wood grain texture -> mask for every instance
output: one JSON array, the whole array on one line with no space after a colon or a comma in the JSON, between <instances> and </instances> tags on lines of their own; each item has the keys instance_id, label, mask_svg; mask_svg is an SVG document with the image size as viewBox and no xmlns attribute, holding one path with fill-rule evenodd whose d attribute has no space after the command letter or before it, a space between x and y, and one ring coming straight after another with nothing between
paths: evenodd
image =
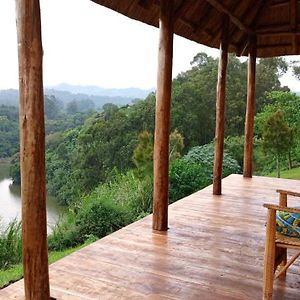
<instances>
[{"instance_id":1,"label":"wood grain texture","mask_svg":"<svg viewBox=\"0 0 300 300\"><path fill-rule=\"evenodd\" d=\"M222 173L223 160L224 142L225 120L225 109L226 87L226 77L228 57L228 43L229 21L229 17L224 17L224 22L222 36L220 44L220 56L218 70L217 92L216 103L216 117L215 140L214 167L213 172L213 195L220 195L222 191L221 187Z\"/></svg>"},{"instance_id":2,"label":"wood grain texture","mask_svg":"<svg viewBox=\"0 0 300 300\"><path fill-rule=\"evenodd\" d=\"M265 226L267 210L263 206L264 202L278 203L277 189L297 190L300 181L261 177L245 178L240 175L231 175L223 180L223 193L220 197L212 195L212 185L169 206L169 230L165 232L152 231L151 224L152 216L146 217L66 257L50 266L51 295L60 299L196 299L214 300L219 299L251 300L262 298L262 282L265 236ZM300 264L296 262L288 271L286 281L275 281L273 295L274 300L290 300L299 299L299 286ZM22 299L23 293L22 286L24 281L20 281L0 291L0 299ZM297 201L291 197L289 205L296 205Z\"/></svg>"},{"instance_id":3,"label":"wood grain texture","mask_svg":"<svg viewBox=\"0 0 300 300\"><path fill-rule=\"evenodd\" d=\"M276 234L274 223L275 225L276 217L276 211L269 208L268 213L268 218L266 232L266 243L265 250L264 263L263 288L264 286L263 293L263 300L272 300L273 284L274 274L275 268L274 270L275 253L276 255L275 248L275 232Z\"/></svg>"},{"instance_id":4,"label":"wood grain texture","mask_svg":"<svg viewBox=\"0 0 300 300\"><path fill-rule=\"evenodd\" d=\"M153 229L156 230L163 231L168 229L168 208L169 170L169 144L170 112L172 77L173 40L173 0L164 0L160 2L160 31L159 42L158 65L156 103L155 126L154 151L154 180L153 203Z\"/></svg>"},{"instance_id":5,"label":"wood grain texture","mask_svg":"<svg viewBox=\"0 0 300 300\"><path fill-rule=\"evenodd\" d=\"M246 108L245 129L244 156L243 169L243 173L244 177L252 177L253 169L253 144L254 122L255 108L256 74L256 37L251 37L249 42L249 46L250 50L248 58L248 69L247 92L247 104Z\"/></svg>"},{"instance_id":6,"label":"wood grain texture","mask_svg":"<svg viewBox=\"0 0 300 300\"><path fill-rule=\"evenodd\" d=\"M17 25L19 69L20 113L20 155L21 177L22 219L23 251L23 261L24 271L26 300L44 300L49 299L49 288L48 265L47 242L46 207L45 158L45 140L43 90L42 65L43 49L42 51L41 30L40 9L39 0L25 0L23 1L16 1Z\"/></svg>"}]
</instances>

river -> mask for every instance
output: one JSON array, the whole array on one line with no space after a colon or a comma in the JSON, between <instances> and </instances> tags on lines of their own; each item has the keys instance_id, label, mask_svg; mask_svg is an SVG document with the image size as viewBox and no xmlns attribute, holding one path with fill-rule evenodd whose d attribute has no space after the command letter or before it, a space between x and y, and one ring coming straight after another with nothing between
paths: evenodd
<instances>
[{"instance_id":1,"label":"river","mask_svg":"<svg viewBox=\"0 0 300 300\"><path fill-rule=\"evenodd\" d=\"M5 162L0 162L0 223L1 227L5 228L9 222L16 218L21 221L21 205L20 186L12 184L12 180L9 176L9 164ZM51 232L53 227L58 220L60 211L62 211L62 209L57 203L53 197L47 197L47 216L48 232Z\"/></svg>"}]
</instances>

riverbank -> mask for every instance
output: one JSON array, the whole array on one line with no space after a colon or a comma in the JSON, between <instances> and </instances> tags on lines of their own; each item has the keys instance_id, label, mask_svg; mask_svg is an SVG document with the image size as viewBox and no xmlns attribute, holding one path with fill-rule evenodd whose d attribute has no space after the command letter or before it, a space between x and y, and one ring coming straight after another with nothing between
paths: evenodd
<instances>
[{"instance_id":1,"label":"riverbank","mask_svg":"<svg viewBox=\"0 0 300 300\"><path fill-rule=\"evenodd\" d=\"M14 184L9 174L10 164L10 159L9 158L5 159L0 159L0 196L1 194L0 203L0 225L5 228L11 221L15 219L21 222L21 211L22 207L21 200L21 193L19 185ZM47 214L48 218L47 222L48 224L48 232L51 232L53 228L57 222L61 213L63 212L64 208L59 205L54 197L47 196Z\"/></svg>"}]
</instances>

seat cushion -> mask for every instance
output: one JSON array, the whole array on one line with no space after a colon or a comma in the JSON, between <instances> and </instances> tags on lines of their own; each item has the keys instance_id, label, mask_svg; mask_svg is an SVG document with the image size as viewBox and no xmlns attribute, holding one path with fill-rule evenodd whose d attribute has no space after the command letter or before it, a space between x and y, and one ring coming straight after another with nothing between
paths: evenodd
<instances>
[{"instance_id":1,"label":"seat cushion","mask_svg":"<svg viewBox=\"0 0 300 300\"><path fill-rule=\"evenodd\" d=\"M276 217L276 230L280 233L288 236L300 238L300 214L278 211ZM300 207L295 207L299 209Z\"/></svg>"}]
</instances>

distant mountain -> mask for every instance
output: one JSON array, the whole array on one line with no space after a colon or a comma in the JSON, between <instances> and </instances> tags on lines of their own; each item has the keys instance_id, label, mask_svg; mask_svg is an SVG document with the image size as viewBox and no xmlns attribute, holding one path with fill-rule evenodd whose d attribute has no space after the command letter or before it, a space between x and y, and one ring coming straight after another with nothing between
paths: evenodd
<instances>
[{"instance_id":1,"label":"distant mountain","mask_svg":"<svg viewBox=\"0 0 300 300\"><path fill-rule=\"evenodd\" d=\"M18 106L18 101L19 103L18 96L18 91L14 89L9 89L7 90L0 90L0 105L7 105L14 106Z\"/></svg>"},{"instance_id":2,"label":"distant mountain","mask_svg":"<svg viewBox=\"0 0 300 300\"><path fill-rule=\"evenodd\" d=\"M122 106L129 104L135 99L144 99L152 90L144 90L136 88L118 89L106 89L94 86L74 86L66 84L61 84L51 88L45 88L45 95L52 95L63 102L65 104L71 101L76 100L92 100L94 103L96 108L100 110L105 103L112 103L117 105ZM18 106L19 101L18 98L18 90L14 89L9 89L7 90L0 90L0 105L7 105Z\"/></svg>"},{"instance_id":3,"label":"distant mountain","mask_svg":"<svg viewBox=\"0 0 300 300\"><path fill-rule=\"evenodd\" d=\"M144 99L151 92L155 90L153 89L145 90L137 88L124 88L120 89L112 88L114 89L103 88L95 86L86 86L72 85L63 83L49 88L61 91L67 91L74 94L82 94L98 96L113 97L125 97L133 99L138 98Z\"/></svg>"}]
</instances>

